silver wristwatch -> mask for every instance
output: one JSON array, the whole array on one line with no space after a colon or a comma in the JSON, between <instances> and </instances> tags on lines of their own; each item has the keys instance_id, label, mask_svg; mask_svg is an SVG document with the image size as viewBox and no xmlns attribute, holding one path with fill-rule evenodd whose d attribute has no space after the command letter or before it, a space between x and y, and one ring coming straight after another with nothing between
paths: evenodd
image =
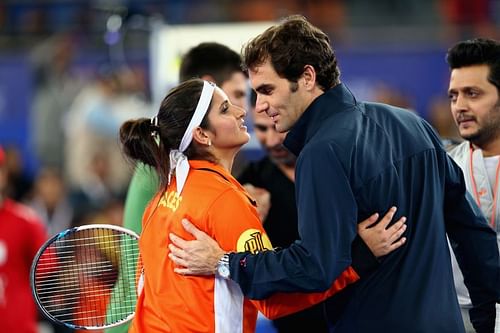
<instances>
[{"instance_id":1,"label":"silver wristwatch","mask_svg":"<svg viewBox=\"0 0 500 333\"><path fill-rule=\"evenodd\" d=\"M216 267L216 275L220 277L225 279L229 279L230 277L229 258L229 253L225 253L219 260Z\"/></svg>"}]
</instances>

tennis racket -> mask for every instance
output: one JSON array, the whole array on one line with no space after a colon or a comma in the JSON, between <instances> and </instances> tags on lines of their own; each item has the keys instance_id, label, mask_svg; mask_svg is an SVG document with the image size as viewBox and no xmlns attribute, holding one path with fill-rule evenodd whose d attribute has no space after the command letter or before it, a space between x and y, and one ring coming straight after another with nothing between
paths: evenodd
<instances>
[{"instance_id":1,"label":"tennis racket","mask_svg":"<svg viewBox=\"0 0 500 333\"><path fill-rule=\"evenodd\" d=\"M96 330L116 326L128 321L134 316L137 297L137 288L142 271L139 257L138 240L139 236L134 232L118 226L101 224L91 224L65 230L49 239L40 249L34 259L30 274L31 287L36 302L40 309L50 320L74 329Z\"/></svg>"}]
</instances>

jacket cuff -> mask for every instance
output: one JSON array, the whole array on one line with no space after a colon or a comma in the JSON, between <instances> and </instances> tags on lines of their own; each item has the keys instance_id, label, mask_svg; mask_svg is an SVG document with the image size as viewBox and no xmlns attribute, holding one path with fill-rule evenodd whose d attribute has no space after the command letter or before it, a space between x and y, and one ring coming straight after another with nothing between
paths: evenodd
<instances>
[{"instance_id":1,"label":"jacket cuff","mask_svg":"<svg viewBox=\"0 0 500 333\"><path fill-rule=\"evenodd\" d=\"M351 245L351 255L352 261L351 266L361 278L365 277L377 269L380 264L378 260L373 254L368 247L364 242L358 234Z\"/></svg>"},{"instance_id":2,"label":"jacket cuff","mask_svg":"<svg viewBox=\"0 0 500 333\"><path fill-rule=\"evenodd\" d=\"M469 309L469 314L471 322L473 326L477 333L490 333L494 331L495 327L495 319L496 315L495 304L494 302L489 302Z\"/></svg>"}]
</instances>

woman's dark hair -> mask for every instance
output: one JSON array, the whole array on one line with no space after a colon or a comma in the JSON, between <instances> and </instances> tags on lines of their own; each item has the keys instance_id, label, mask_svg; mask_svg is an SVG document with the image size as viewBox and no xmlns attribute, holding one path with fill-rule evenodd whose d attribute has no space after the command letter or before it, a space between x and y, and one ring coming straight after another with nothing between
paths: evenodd
<instances>
[{"instance_id":1,"label":"woman's dark hair","mask_svg":"<svg viewBox=\"0 0 500 333\"><path fill-rule=\"evenodd\" d=\"M315 70L318 85L325 91L340 83L340 71L337 65L337 60L327 35L319 29L308 22L303 16L294 15L284 19L281 23L271 27L245 45L242 51L245 69L251 69L262 64L269 59L279 77L285 78L291 82L296 82L303 73L305 65L311 65Z\"/></svg>"},{"instance_id":2,"label":"woman's dark hair","mask_svg":"<svg viewBox=\"0 0 500 333\"><path fill-rule=\"evenodd\" d=\"M447 61L451 70L463 67L478 65L487 65L489 69L488 81L497 87L498 91L500 91L500 42L492 39L477 38L475 39L463 41L458 43L448 50L446 58Z\"/></svg>"},{"instance_id":3,"label":"woman's dark hair","mask_svg":"<svg viewBox=\"0 0 500 333\"><path fill-rule=\"evenodd\" d=\"M170 170L169 157L171 149L178 149L179 145L193 115L203 88L203 81L199 79L193 79L184 82L171 90L162 102L157 116L158 122L156 127L149 118L142 118L125 122L120 129L120 140L122 144L124 153L131 159L140 161L147 165L152 166L158 172L162 187L167 184ZM215 162L215 157L204 148L193 141L184 153L190 159L201 159ZM207 113L199 126L204 129L210 129Z\"/></svg>"}]
</instances>

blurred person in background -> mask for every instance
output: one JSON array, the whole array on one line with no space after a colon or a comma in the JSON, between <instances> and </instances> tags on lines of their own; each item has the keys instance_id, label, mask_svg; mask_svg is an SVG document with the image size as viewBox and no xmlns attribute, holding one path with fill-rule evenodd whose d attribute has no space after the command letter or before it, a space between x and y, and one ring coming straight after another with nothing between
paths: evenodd
<instances>
[{"instance_id":1,"label":"blurred person in background","mask_svg":"<svg viewBox=\"0 0 500 333\"><path fill-rule=\"evenodd\" d=\"M492 228L497 232L497 242L500 249L500 94L500 42L496 40L479 38L460 42L448 50L447 59L451 72L448 92L450 100L451 112L461 136L465 141L449 150L449 154L462 169L467 189L472 195ZM474 314L474 309L460 269L453 255L453 269L458 298L467 332L475 332L470 319ZM500 332L500 311L497 303L496 319L496 332Z\"/></svg>"},{"instance_id":2,"label":"blurred person in background","mask_svg":"<svg viewBox=\"0 0 500 333\"><path fill-rule=\"evenodd\" d=\"M71 190L70 197L70 201L76 215L87 214L90 212L96 212L102 210L108 203L113 201L122 197L121 193L113 188L111 179L111 175L114 171L107 151L102 151L96 148L91 154L86 177L86 182L82 183L80 187L75 187Z\"/></svg>"},{"instance_id":3,"label":"blurred person in background","mask_svg":"<svg viewBox=\"0 0 500 333\"><path fill-rule=\"evenodd\" d=\"M246 73L241 69L241 59L238 53L235 52L225 45L213 42L205 42L197 45L189 50L182 58L179 75L180 82L193 78L201 78L215 83L220 82L220 86L227 95L232 103L238 107L245 108L247 104L248 93L248 86Z\"/></svg>"},{"instance_id":4,"label":"blurred person in background","mask_svg":"<svg viewBox=\"0 0 500 333\"><path fill-rule=\"evenodd\" d=\"M16 201L24 201L31 191L33 186L33 178L26 172L23 158L19 148L13 145L4 147L5 165L8 176L7 184L5 189L7 196Z\"/></svg>"},{"instance_id":5,"label":"blurred person in background","mask_svg":"<svg viewBox=\"0 0 500 333\"><path fill-rule=\"evenodd\" d=\"M134 88L139 87L131 83L134 76L130 69L125 67L115 68L109 65L99 67L96 80L89 83L78 95L72 104L65 121L65 132L66 136L65 151L65 175L73 197L78 196L89 199L90 203L97 203L101 207L106 204L106 200L121 196L125 193L131 174L130 170L122 155L116 138L118 134L119 127L126 119L150 114L150 106Z\"/></svg>"},{"instance_id":6,"label":"blurred person in background","mask_svg":"<svg viewBox=\"0 0 500 333\"><path fill-rule=\"evenodd\" d=\"M47 235L43 223L31 209L7 197L5 192L8 179L5 154L0 145L0 319L0 332L33 333L38 333L37 324L38 312L32 295L29 276L32 262L38 250L47 239Z\"/></svg>"},{"instance_id":7,"label":"blurred person in background","mask_svg":"<svg viewBox=\"0 0 500 333\"><path fill-rule=\"evenodd\" d=\"M33 191L27 204L41 217L48 231L49 235L53 235L70 227L73 216L73 209L68 196L65 183L60 171L54 168L48 167L42 167L38 172L34 185Z\"/></svg>"},{"instance_id":8,"label":"blurred person in background","mask_svg":"<svg viewBox=\"0 0 500 333\"><path fill-rule=\"evenodd\" d=\"M441 15L444 20L445 26L444 26L448 39L457 40L471 38L474 36L484 36L492 38L499 38L499 31L495 21L498 20L498 8L497 1L493 0L477 0L473 2L466 0L439 0L437 3L441 10Z\"/></svg>"},{"instance_id":9,"label":"blurred person in background","mask_svg":"<svg viewBox=\"0 0 500 333\"><path fill-rule=\"evenodd\" d=\"M83 85L83 81L71 69L76 47L75 36L69 33L63 33L54 36L36 46L31 55L31 63L34 76L34 96L31 109L31 127L33 131L33 141L36 155L41 166L51 167L62 171L64 164L64 120L74 99Z\"/></svg>"},{"instance_id":10,"label":"blurred person in background","mask_svg":"<svg viewBox=\"0 0 500 333\"><path fill-rule=\"evenodd\" d=\"M351 248L356 236L359 221L375 211L382 211L397 204L399 213L408 216L406 235L410 242L381 259L379 268L353 285L346 305L341 309L326 307L335 332L431 332L450 333L465 332L453 282L450 255L446 239L448 233L476 309L474 325L478 332L492 332L495 319L495 304L500 298L500 263L495 232L488 226L479 209L467 192L461 170L446 153L439 138L430 125L410 111L384 104L358 101L340 80L340 71L328 36L301 16L296 15L285 19L251 40L244 48L244 62L248 69L251 85L257 94L256 109L272 118L279 133L288 131L284 144L297 156L296 171L296 190L300 239L285 249L255 253L228 252L221 249L214 240L186 221L182 226L197 239L186 241L171 233L170 256L179 266L174 270L183 275L213 274L218 266L224 266L230 273L228 277L237 283L248 298L263 299L276 292L315 292L324 290L350 265L354 252Z\"/></svg>"},{"instance_id":11,"label":"blurred person in background","mask_svg":"<svg viewBox=\"0 0 500 333\"><path fill-rule=\"evenodd\" d=\"M409 111L415 112L413 106L412 99L404 92L399 89L388 84L383 82L379 82L375 84L374 83L372 95L373 94L372 100L375 102L392 105L401 108L403 108Z\"/></svg>"},{"instance_id":12,"label":"blurred person in background","mask_svg":"<svg viewBox=\"0 0 500 333\"><path fill-rule=\"evenodd\" d=\"M256 112L253 106L251 112L253 123L254 133L266 154L262 159L248 164L237 178L240 183L244 185L249 193L256 199L258 204L264 203L265 208L260 215L264 227L275 247L286 247L298 239L297 220L294 185L296 157L282 145L286 134L277 132L272 119L265 114ZM252 92L252 105L255 105L255 94ZM265 192L269 196L264 196ZM262 197L266 199L258 199Z\"/></svg>"}]
</instances>

